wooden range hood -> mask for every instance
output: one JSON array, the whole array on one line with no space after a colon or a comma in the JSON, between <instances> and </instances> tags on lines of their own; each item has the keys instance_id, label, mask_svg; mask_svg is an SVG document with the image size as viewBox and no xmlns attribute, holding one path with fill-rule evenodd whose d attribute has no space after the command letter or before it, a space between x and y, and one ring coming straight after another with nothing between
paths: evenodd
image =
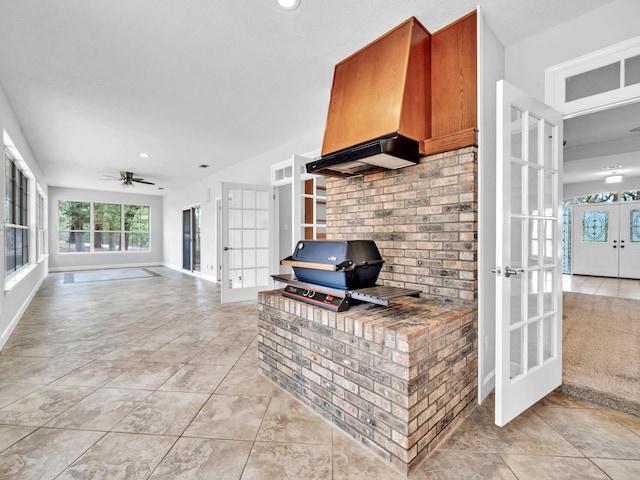
<instances>
[{"instance_id":1,"label":"wooden range hood","mask_svg":"<svg viewBox=\"0 0 640 480\"><path fill-rule=\"evenodd\" d=\"M476 38L476 15L475 11L433 34L429 33L414 16L338 64L335 69L321 155L321 159L307 164L307 172L335 176L349 176L416 164L421 156L471 145L477 145Z\"/></svg>"}]
</instances>

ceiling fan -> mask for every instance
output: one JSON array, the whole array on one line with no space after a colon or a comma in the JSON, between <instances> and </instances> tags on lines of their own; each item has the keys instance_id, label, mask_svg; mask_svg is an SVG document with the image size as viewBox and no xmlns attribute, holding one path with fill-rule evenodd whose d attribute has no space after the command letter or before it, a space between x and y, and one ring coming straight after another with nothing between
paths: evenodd
<instances>
[{"instance_id":1,"label":"ceiling fan","mask_svg":"<svg viewBox=\"0 0 640 480\"><path fill-rule=\"evenodd\" d=\"M123 186L133 186L135 181L135 183L138 183L151 185L155 185L155 183L147 181L139 177L135 177L133 172L121 171L119 178L114 176L104 175L102 176L109 177L104 179L117 179L121 181Z\"/></svg>"}]
</instances>

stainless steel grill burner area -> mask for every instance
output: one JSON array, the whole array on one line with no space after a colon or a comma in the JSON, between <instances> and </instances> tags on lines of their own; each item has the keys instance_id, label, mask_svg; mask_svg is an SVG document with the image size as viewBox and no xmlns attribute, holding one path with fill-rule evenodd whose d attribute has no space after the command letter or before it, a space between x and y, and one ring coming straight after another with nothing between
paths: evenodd
<instances>
[{"instance_id":1,"label":"stainless steel grill burner area","mask_svg":"<svg viewBox=\"0 0 640 480\"><path fill-rule=\"evenodd\" d=\"M284 296L334 311L345 311L355 301L366 302L386 306L391 299L403 296L419 296L419 291L402 288L376 285L378 275L384 262L379 253L375 242L366 240L342 241L299 241L293 255L281 261L282 265L292 266L294 274L271 275L274 279L287 284L283 290Z\"/></svg>"}]
</instances>

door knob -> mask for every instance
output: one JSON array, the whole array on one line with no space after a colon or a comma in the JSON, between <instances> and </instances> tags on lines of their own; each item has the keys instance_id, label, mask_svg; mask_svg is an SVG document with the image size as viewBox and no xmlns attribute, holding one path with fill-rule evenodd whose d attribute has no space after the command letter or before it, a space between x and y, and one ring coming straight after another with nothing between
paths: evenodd
<instances>
[{"instance_id":1,"label":"door knob","mask_svg":"<svg viewBox=\"0 0 640 480\"><path fill-rule=\"evenodd\" d=\"M525 269L521 267L516 267L510 268L508 265L505 269L505 277L509 277L513 275L516 275L525 271Z\"/></svg>"}]
</instances>

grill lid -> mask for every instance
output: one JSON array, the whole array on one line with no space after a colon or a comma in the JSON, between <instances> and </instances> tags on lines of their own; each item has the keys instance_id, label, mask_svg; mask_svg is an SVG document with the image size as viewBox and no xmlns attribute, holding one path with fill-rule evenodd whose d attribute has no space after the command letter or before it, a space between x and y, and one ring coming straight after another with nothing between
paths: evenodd
<instances>
[{"instance_id":1,"label":"grill lid","mask_svg":"<svg viewBox=\"0 0 640 480\"><path fill-rule=\"evenodd\" d=\"M369 240L333 241L304 240L298 242L292 256L282 260L280 264L291 266L298 279L302 281L340 289L350 289L374 286L384 262L374 242Z\"/></svg>"},{"instance_id":2,"label":"grill lid","mask_svg":"<svg viewBox=\"0 0 640 480\"><path fill-rule=\"evenodd\" d=\"M384 261L381 256L374 241L368 240L330 241L314 240L304 240L298 242L290 260L300 263L326 265L333 266L332 270L336 271L339 270L345 271L354 269L361 266L382 264ZM299 265L311 268L314 268L308 265Z\"/></svg>"}]
</instances>

